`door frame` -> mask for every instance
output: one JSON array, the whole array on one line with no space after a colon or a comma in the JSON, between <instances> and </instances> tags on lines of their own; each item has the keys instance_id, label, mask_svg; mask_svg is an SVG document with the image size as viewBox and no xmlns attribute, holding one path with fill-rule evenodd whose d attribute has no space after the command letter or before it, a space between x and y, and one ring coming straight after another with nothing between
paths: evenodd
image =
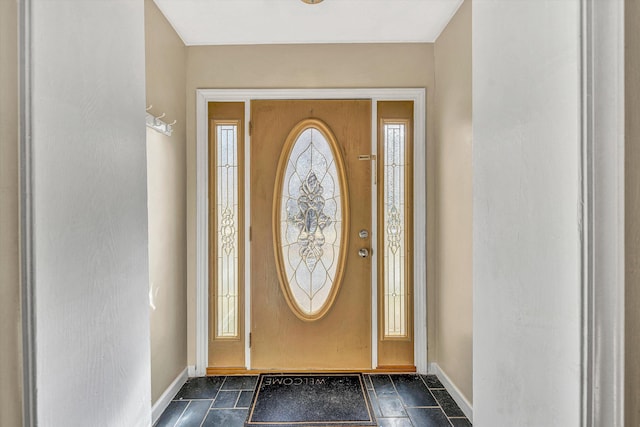
<instances>
[{"instance_id":1,"label":"door frame","mask_svg":"<svg viewBox=\"0 0 640 427\"><path fill-rule=\"evenodd\" d=\"M414 101L414 149L413 186L414 260L413 270L414 290L413 294L414 314L414 362L418 372L426 374L428 369L427 356L427 326L426 247L427 243L426 216L426 177L427 164L426 151L426 88L373 88L369 89L196 89L196 119L197 123L196 148L196 355L195 376L205 376L208 363L208 317L209 313L208 278L209 257L208 222L208 131L207 108L209 102L245 102L245 165L250 165L250 147L251 137L249 133L250 109L250 100L307 99L370 99L372 103L372 153L377 153L377 101ZM372 267L372 316L371 320L372 368L377 367L378 340L377 317L377 269ZM251 325L251 302L250 241L245 241L245 325ZM245 237L249 238L250 188L250 168L245 168ZM251 369L251 354L249 346L249 328L245 328L245 361L247 369ZM377 192L372 186L372 230L376 230ZM377 247L377 239L375 233L370 245ZM373 266L378 264L375 250L372 258Z\"/></svg>"}]
</instances>

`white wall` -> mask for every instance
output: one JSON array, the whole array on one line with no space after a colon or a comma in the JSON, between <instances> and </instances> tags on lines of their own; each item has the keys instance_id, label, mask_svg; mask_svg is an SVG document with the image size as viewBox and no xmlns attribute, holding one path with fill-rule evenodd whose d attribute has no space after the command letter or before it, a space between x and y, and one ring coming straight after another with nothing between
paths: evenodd
<instances>
[{"instance_id":1,"label":"white wall","mask_svg":"<svg viewBox=\"0 0 640 427\"><path fill-rule=\"evenodd\" d=\"M146 426L150 424L150 375L147 228L147 194L144 115L145 103L145 66L143 1L32 0L32 114L34 181L31 198L34 204L34 260L36 315L37 417L40 426Z\"/></svg>"},{"instance_id":2,"label":"white wall","mask_svg":"<svg viewBox=\"0 0 640 427\"><path fill-rule=\"evenodd\" d=\"M580 250L579 215L580 111L579 0L550 1L530 0L473 0L473 201L474 361L473 372L474 426L520 426L578 426L580 418Z\"/></svg>"}]
</instances>

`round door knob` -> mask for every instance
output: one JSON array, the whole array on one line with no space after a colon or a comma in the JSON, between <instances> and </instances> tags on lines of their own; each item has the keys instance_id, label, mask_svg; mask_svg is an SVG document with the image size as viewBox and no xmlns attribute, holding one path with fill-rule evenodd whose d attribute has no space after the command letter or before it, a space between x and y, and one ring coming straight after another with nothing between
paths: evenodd
<instances>
[{"instance_id":1,"label":"round door knob","mask_svg":"<svg viewBox=\"0 0 640 427\"><path fill-rule=\"evenodd\" d=\"M365 258L369 256L369 250L366 248L361 248L360 250L359 248L358 254L361 258Z\"/></svg>"}]
</instances>

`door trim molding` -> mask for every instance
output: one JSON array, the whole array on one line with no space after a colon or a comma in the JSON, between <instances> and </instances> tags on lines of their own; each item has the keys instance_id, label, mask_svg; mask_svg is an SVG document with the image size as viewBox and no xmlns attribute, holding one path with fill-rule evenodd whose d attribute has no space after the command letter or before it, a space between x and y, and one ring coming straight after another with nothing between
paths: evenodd
<instances>
[{"instance_id":1,"label":"door trim molding","mask_svg":"<svg viewBox=\"0 0 640 427\"><path fill-rule=\"evenodd\" d=\"M582 253L582 375L581 387L582 409L581 426L623 426L625 422L624 406L625 388L625 211L625 172L625 110L624 41L624 1L601 2L596 0L581 0L581 104L582 109L581 162L582 193L581 197Z\"/></svg>"},{"instance_id":2,"label":"door trim molding","mask_svg":"<svg viewBox=\"0 0 640 427\"><path fill-rule=\"evenodd\" d=\"M427 317L426 272L426 191L420 191L426 187L426 88L372 88L368 89L196 89L196 102L197 137L196 144L196 375L205 376L208 360L208 169L207 106L208 102L245 102L245 164L250 165L250 137L249 133L250 101L264 99L371 99L373 106L380 100L408 100L414 102L414 129L415 135L413 179L414 200L414 358L417 372L427 373ZM377 366L377 286L375 272L372 271L372 367ZM250 326L250 244L245 244L245 324ZM245 189L245 236L249 236L250 193ZM250 328L245 328L246 358L246 369L251 368L248 332ZM375 144L377 137L376 116L372 116L372 139ZM245 168L245 185L249 185L250 168ZM377 110L372 107L372 115Z\"/></svg>"},{"instance_id":3,"label":"door trim molding","mask_svg":"<svg viewBox=\"0 0 640 427\"><path fill-rule=\"evenodd\" d=\"M37 347L35 285L35 258L33 237L34 231L34 206L33 185L34 161L32 141L32 81L33 67L31 59L32 43L32 0L19 0L18 5L18 41L19 115L19 163L20 167L19 186L19 213L20 217L19 232L20 287L21 291L22 377L22 425L25 427L38 426L37 368L36 351Z\"/></svg>"}]
</instances>

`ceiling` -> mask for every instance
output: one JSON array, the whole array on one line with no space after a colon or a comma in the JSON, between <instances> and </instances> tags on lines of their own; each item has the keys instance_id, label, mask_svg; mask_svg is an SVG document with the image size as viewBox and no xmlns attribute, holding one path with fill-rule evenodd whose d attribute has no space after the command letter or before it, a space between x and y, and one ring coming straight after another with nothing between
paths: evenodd
<instances>
[{"instance_id":1,"label":"ceiling","mask_svg":"<svg viewBox=\"0 0 640 427\"><path fill-rule=\"evenodd\" d=\"M321 3L310 5L298 0L154 0L186 45L284 44L295 43L357 43L434 42L464 0L325 0Z\"/></svg>"}]
</instances>

